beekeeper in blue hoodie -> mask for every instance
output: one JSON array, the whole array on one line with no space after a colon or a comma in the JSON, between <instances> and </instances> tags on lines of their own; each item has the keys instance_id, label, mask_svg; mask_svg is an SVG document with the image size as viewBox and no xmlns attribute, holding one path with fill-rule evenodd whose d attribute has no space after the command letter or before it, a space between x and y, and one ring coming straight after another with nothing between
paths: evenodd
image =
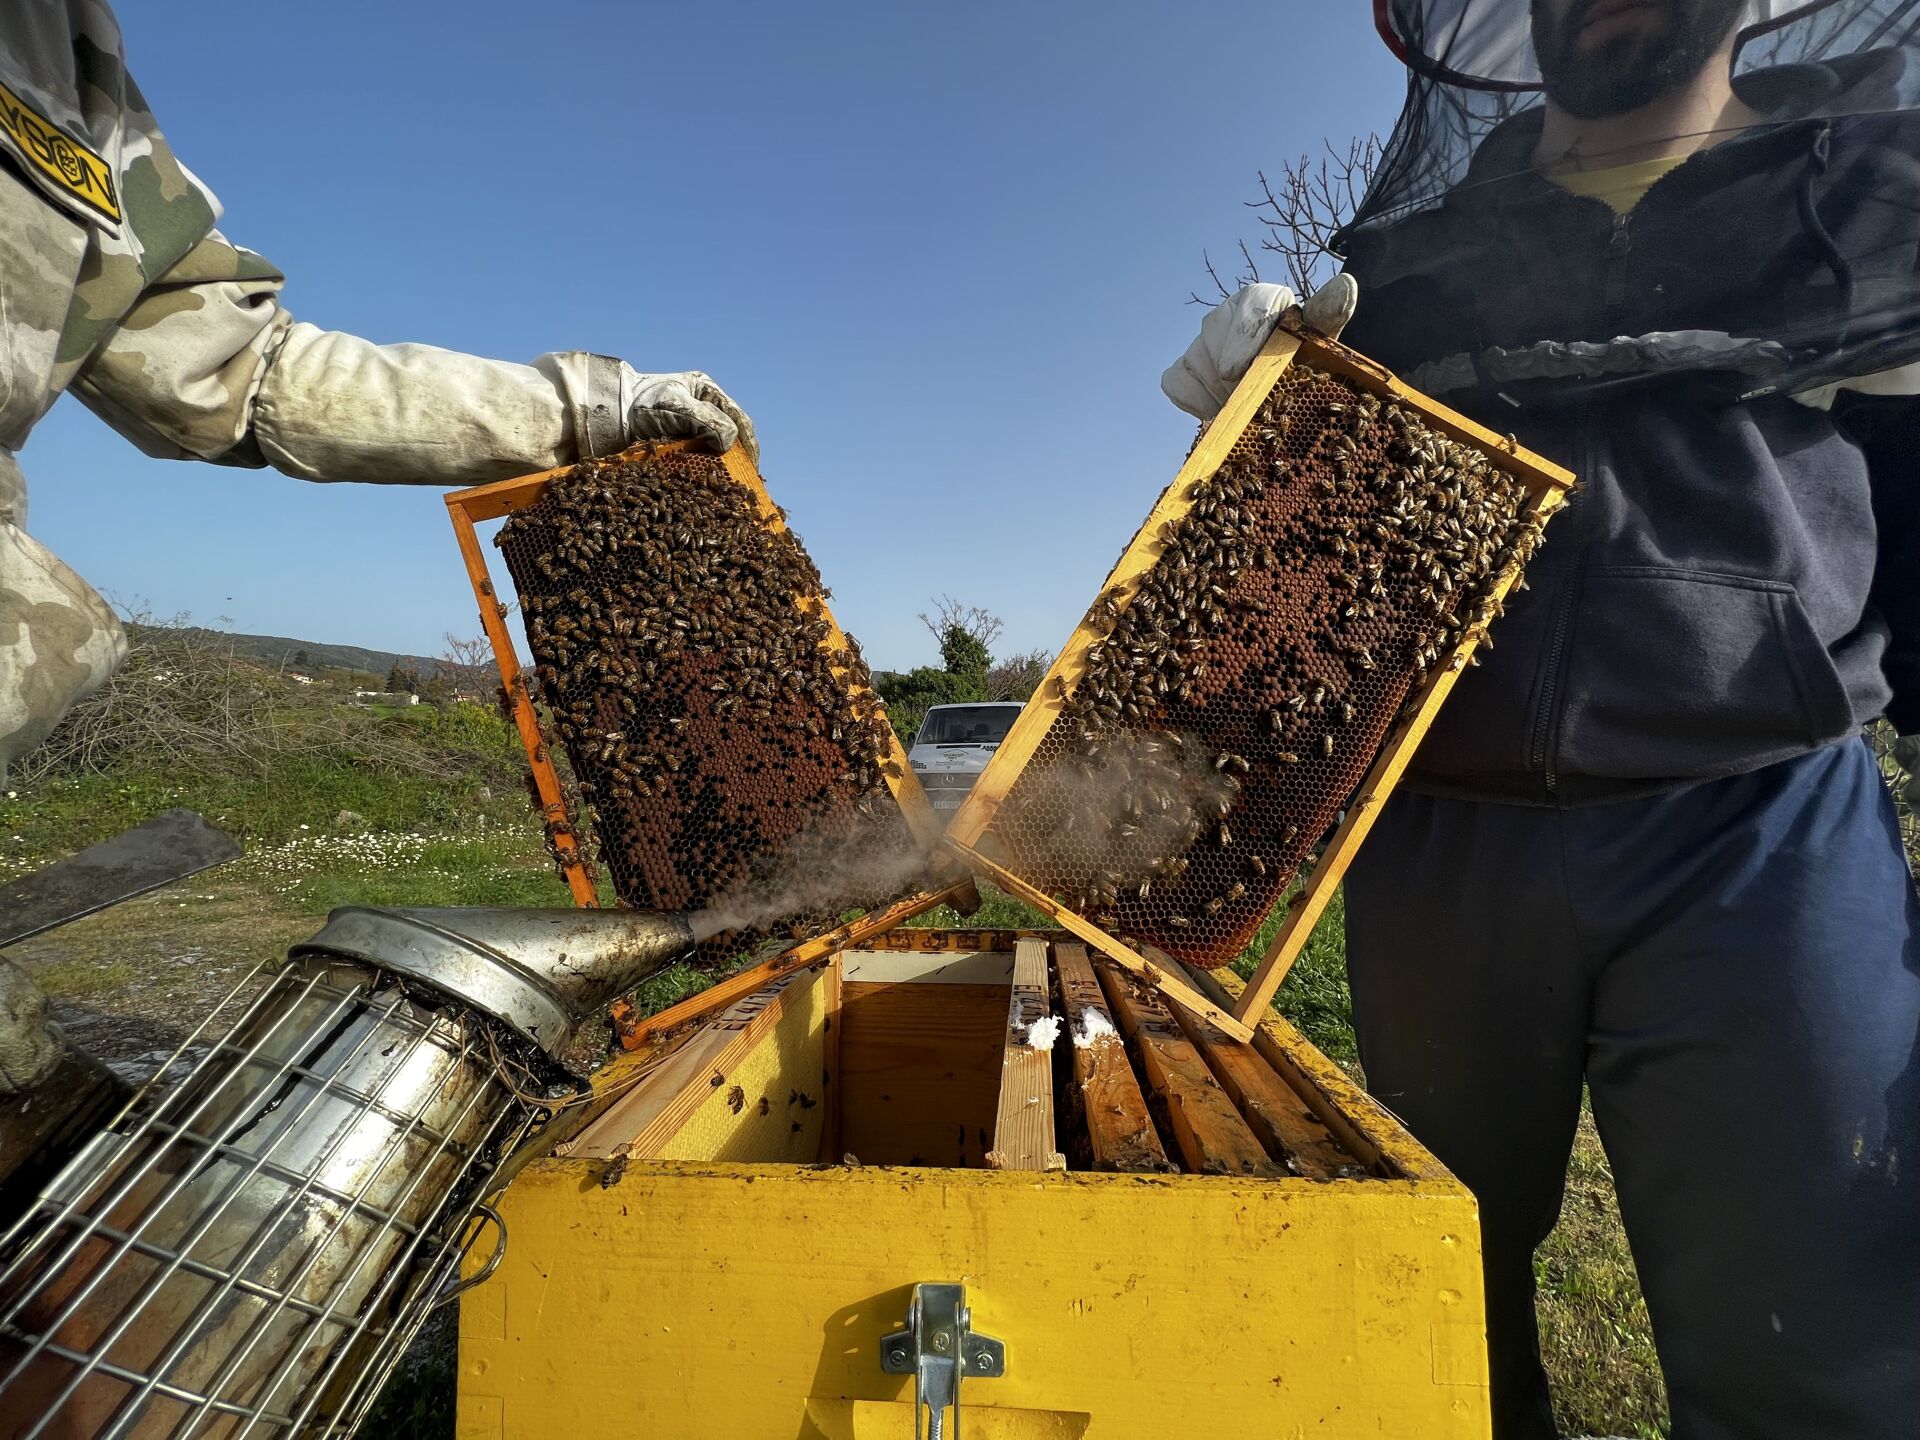
<instances>
[{"instance_id":1,"label":"beekeeper in blue hoodie","mask_svg":"<svg viewBox=\"0 0 1920 1440\"><path fill-rule=\"evenodd\" d=\"M1358 213L1334 243L1346 271L1307 299L1307 317L1449 404L1575 470L1581 484L1493 635L1498 646L1462 680L1347 878L1348 958L1361 1054L1371 1088L1476 1193L1481 1206L1496 1435L1505 1440L1556 1434L1535 1324L1533 1252L1556 1223L1585 1086L1611 1164L1681 1440L1920 1435L1920 916L1891 797L1861 729L1884 716L1902 734L1920 733L1920 65L1913 4L1654 0L1379 0L1376 21L1409 72L1409 98ZM1162 386L1181 407L1209 419L1294 296L1258 283L1218 305Z\"/></svg>"}]
</instances>

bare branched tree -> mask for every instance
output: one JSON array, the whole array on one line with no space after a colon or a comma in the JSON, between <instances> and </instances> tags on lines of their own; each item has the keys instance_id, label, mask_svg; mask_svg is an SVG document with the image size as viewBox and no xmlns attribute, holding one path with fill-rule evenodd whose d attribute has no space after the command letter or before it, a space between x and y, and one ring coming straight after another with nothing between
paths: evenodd
<instances>
[{"instance_id":1,"label":"bare branched tree","mask_svg":"<svg viewBox=\"0 0 1920 1440\"><path fill-rule=\"evenodd\" d=\"M483 691L498 683L493 652L490 641L484 635L468 638L459 637L450 632L443 632L443 652L439 658L439 672L462 690Z\"/></svg>"},{"instance_id":2,"label":"bare branched tree","mask_svg":"<svg viewBox=\"0 0 1920 1440\"><path fill-rule=\"evenodd\" d=\"M957 628L977 641L988 652L1003 630L1003 621L983 607L965 605L951 596L937 597L933 614L922 612L918 617L938 642L944 643L950 629Z\"/></svg>"},{"instance_id":3,"label":"bare branched tree","mask_svg":"<svg viewBox=\"0 0 1920 1440\"><path fill-rule=\"evenodd\" d=\"M1353 216L1379 162L1383 144L1376 133L1352 140L1343 152L1327 141L1319 158L1307 153L1282 168L1276 180L1259 171L1260 197L1247 203L1266 232L1259 242L1259 251L1277 256L1282 279L1302 300L1339 268L1327 247L1335 233ZM1209 306L1243 286L1261 279L1259 264L1244 240L1238 244L1242 267L1230 287L1208 256L1205 264L1216 295L1208 298L1194 292L1192 302Z\"/></svg>"},{"instance_id":4,"label":"bare branched tree","mask_svg":"<svg viewBox=\"0 0 1920 1440\"><path fill-rule=\"evenodd\" d=\"M1037 690L1052 662L1051 652L1043 649L1036 649L996 661L987 672L987 698L991 700L1027 700Z\"/></svg>"},{"instance_id":5,"label":"bare branched tree","mask_svg":"<svg viewBox=\"0 0 1920 1440\"><path fill-rule=\"evenodd\" d=\"M469 772L469 756L445 746L424 746L413 728L291 684L274 667L238 657L229 635L191 625L185 616L162 620L137 612L126 619L131 648L126 663L104 687L79 701L43 744L22 759L13 775L26 784L50 775L101 773L122 767L182 776L264 774L307 757L350 754L369 770L454 780ZM491 753L476 751L471 758L493 762Z\"/></svg>"}]
</instances>

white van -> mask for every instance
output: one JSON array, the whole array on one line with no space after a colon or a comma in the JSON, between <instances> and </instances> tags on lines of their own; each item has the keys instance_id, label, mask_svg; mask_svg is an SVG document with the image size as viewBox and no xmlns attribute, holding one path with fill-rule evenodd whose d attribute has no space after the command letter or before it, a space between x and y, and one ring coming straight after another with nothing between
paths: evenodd
<instances>
[{"instance_id":1,"label":"white van","mask_svg":"<svg viewBox=\"0 0 1920 1440\"><path fill-rule=\"evenodd\" d=\"M1022 701L935 705L926 712L909 754L909 761L927 793L934 810L948 813L958 808L1023 709Z\"/></svg>"}]
</instances>

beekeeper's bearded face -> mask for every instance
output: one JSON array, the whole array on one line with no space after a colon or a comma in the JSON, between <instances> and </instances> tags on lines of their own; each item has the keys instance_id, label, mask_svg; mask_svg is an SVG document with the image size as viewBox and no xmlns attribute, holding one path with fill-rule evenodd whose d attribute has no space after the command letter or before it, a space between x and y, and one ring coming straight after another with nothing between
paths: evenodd
<instances>
[{"instance_id":1,"label":"beekeeper's bearded face","mask_svg":"<svg viewBox=\"0 0 1920 1440\"><path fill-rule=\"evenodd\" d=\"M1542 78L1548 98L1575 117L1588 118L1619 114L1642 107L1683 87L1719 52L1743 10L1743 0L1532 0L1532 33Z\"/></svg>"}]
</instances>

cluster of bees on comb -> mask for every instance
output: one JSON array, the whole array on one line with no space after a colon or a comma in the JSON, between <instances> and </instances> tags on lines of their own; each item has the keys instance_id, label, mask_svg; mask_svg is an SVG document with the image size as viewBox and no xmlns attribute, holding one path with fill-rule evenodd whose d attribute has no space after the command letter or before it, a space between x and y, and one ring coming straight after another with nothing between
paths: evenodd
<instances>
[{"instance_id":1,"label":"cluster of bees on comb","mask_svg":"<svg viewBox=\"0 0 1920 1440\"><path fill-rule=\"evenodd\" d=\"M1216 470L1191 488L1188 506L1149 537L1155 559L1131 586L1110 587L1089 611L1085 667L1034 757L1014 784L988 831L1007 864L1120 935L1211 966L1233 959L1253 937L1317 841L1331 828L1430 669L1453 664L1461 638L1494 618L1497 577L1531 557L1543 525L1523 484L1477 450L1428 425L1416 410L1296 361Z\"/></svg>"},{"instance_id":2,"label":"cluster of bees on comb","mask_svg":"<svg viewBox=\"0 0 1920 1440\"><path fill-rule=\"evenodd\" d=\"M554 477L539 500L509 517L496 538L521 599L539 697L592 815L596 846L621 901L636 908L691 911L750 886L796 842L830 831L897 833L901 846L913 843L885 781L897 769L892 731L854 642L835 643L820 575L796 536L761 514L756 498L715 455L667 447L585 462ZM795 915L780 927L789 939L835 923L831 917ZM714 942L709 955L734 954L764 936L737 932Z\"/></svg>"}]
</instances>

